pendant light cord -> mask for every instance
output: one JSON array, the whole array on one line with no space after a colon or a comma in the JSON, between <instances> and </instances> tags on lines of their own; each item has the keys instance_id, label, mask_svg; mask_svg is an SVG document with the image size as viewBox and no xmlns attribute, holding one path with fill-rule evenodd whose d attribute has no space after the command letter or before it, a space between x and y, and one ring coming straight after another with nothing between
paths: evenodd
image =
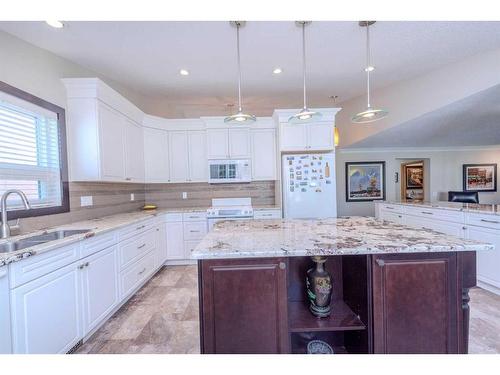
<instances>
[{"instance_id":1,"label":"pendant light cord","mask_svg":"<svg viewBox=\"0 0 500 375\"><path fill-rule=\"evenodd\" d=\"M371 64L370 51L370 47L369 24L367 24L366 29L366 65L365 69L367 74L367 108L371 108L370 101L370 74Z\"/></svg>"},{"instance_id":2,"label":"pendant light cord","mask_svg":"<svg viewBox=\"0 0 500 375\"><path fill-rule=\"evenodd\" d=\"M303 100L304 104L303 108L305 109L307 108L306 95L306 53L305 32L305 28L306 24L304 21L302 24L302 39L303 59Z\"/></svg>"},{"instance_id":3,"label":"pendant light cord","mask_svg":"<svg viewBox=\"0 0 500 375\"><path fill-rule=\"evenodd\" d=\"M237 36L237 53L238 73L238 112L240 113L242 112L241 99L241 73L240 52L240 41L239 32L240 26L239 22L236 22Z\"/></svg>"}]
</instances>

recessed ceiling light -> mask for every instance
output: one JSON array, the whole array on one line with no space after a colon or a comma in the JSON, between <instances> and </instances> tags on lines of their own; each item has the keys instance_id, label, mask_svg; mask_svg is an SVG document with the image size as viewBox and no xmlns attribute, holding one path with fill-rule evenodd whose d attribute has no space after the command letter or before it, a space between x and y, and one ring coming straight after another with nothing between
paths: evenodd
<instances>
[{"instance_id":1,"label":"recessed ceiling light","mask_svg":"<svg viewBox=\"0 0 500 375\"><path fill-rule=\"evenodd\" d=\"M280 68L278 67L273 70L273 74L278 74L282 73L283 70Z\"/></svg>"},{"instance_id":2,"label":"recessed ceiling light","mask_svg":"<svg viewBox=\"0 0 500 375\"><path fill-rule=\"evenodd\" d=\"M179 73L181 73L179 74L185 76L189 75L189 71L185 69L180 69Z\"/></svg>"},{"instance_id":3,"label":"recessed ceiling light","mask_svg":"<svg viewBox=\"0 0 500 375\"><path fill-rule=\"evenodd\" d=\"M49 26L60 29L61 28L65 27L64 26L63 22L55 20L47 20L49 21L45 21Z\"/></svg>"},{"instance_id":4,"label":"recessed ceiling light","mask_svg":"<svg viewBox=\"0 0 500 375\"><path fill-rule=\"evenodd\" d=\"M375 67L373 66L367 66L365 69L366 72L371 72L375 70Z\"/></svg>"}]
</instances>

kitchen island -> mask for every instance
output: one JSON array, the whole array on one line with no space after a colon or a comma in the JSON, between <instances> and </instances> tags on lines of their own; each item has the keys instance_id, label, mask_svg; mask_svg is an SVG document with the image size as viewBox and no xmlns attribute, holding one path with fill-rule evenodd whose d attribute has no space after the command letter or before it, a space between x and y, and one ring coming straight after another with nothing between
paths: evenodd
<instances>
[{"instance_id":1,"label":"kitchen island","mask_svg":"<svg viewBox=\"0 0 500 375\"><path fill-rule=\"evenodd\" d=\"M192 252L192 257L198 260L199 278L201 353L306 353L307 342L318 338L330 344L335 353L467 353L468 341L469 301L468 290L476 284L475 263L475 252L492 250L493 246L487 243L462 239L426 229L418 229L365 217L348 217L335 219L315 220L273 220L229 221L218 223ZM313 265L311 256L327 256L325 267L331 275L333 287L330 317L318 318L309 313L305 283L306 273Z\"/></svg>"}]
</instances>

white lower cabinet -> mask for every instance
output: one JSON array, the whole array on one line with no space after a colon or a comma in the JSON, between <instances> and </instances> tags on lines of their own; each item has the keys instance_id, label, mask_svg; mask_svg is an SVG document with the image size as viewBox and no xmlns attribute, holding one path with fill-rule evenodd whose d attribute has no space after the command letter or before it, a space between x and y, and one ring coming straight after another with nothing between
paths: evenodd
<instances>
[{"instance_id":1,"label":"white lower cabinet","mask_svg":"<svg viewBox=\"0 0 500 375\"><path fill-rule=\"evenodd\" d=\"M185 259L184 244L183 226L183 222L181 221L179 222L167 222L166 225L167 251L167 256L168 260L181 260Z\"/></svg>"},{"instance_id":2,"label":"white lower cabinet","mask_svg":"<svg viewBox=\"0 0 500 375\"><path fill-rule=\"evenodd\" d=\"M11 290L13 352L30 354L41 353L67 353L82 337L82 328L80 286L80 270L77 263L71 264Z\"/></svg>"},{"instance_id":3,"label":"white lower cabinet","mask_svg":"<svg viewBox=\"0 0 500 375\"><path fill-rule=\"evenodd\" d=\"M467 227L468 237L470 239L476 240L484 242L485 241L495 245L495 250L491 251L481 251L476 253L477 265L477 277L479 282L489 284L485 287L489 289L488 285L493 287L491 290L499 294L500 290L500 231L495 229L479 227L471 225Z\"/></svg>"},{"instance_id":4,"label":"white lower cabinet","mask_svg":"<svg viewBox=\"0 0 500 375\"><path fill-rule=\"evenodd\" d=\"M0 333L0 354L8 354L12 352L11 334L10 317L10 299L9 294L8 271L8 267L4 266L5 267L0 267Z\"/></svg>"},{"instance_id":5,"label":"white lower cabinet","mask_svg":"<svg viewBox=\"0 0 500 375\"><path fill-rule=\"evenodd\" d=\"M162 223L157 226L156 231L156 237L155 260L155 268L160 268L164 264L167 259L167 248L166 227L166 223Z\"/></svg>"},{"instance_id":6,"label":"white lower cabinet","mask_svg":"<svg viewBox=\"0 0 500 375\"><path fill-rule=\"evenodd\" d=\"M80 261L79 267L81 267L81 279L83 303L84 336L89 333L119 304L118 276L117 255L117 245L90 256Z\"/></svg>"}]
</instances>

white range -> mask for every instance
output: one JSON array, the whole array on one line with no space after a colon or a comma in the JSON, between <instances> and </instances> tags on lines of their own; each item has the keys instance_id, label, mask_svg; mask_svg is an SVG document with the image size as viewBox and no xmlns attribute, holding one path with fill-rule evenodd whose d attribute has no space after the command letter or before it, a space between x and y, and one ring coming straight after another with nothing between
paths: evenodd
<instances>
[{"instance_id":1,"label":"white range","mask_svg":"<svg viewBox=\"0 0 500 375\"><path fill-rule=\"evenodd\" d=\"M207 210L208 228L210 231L216 222L224 220L244 220L253 219L254 214L251 202L251 198L219 198L217 199L212 199L212 207Z\"/></svg>"}]
</instances>

